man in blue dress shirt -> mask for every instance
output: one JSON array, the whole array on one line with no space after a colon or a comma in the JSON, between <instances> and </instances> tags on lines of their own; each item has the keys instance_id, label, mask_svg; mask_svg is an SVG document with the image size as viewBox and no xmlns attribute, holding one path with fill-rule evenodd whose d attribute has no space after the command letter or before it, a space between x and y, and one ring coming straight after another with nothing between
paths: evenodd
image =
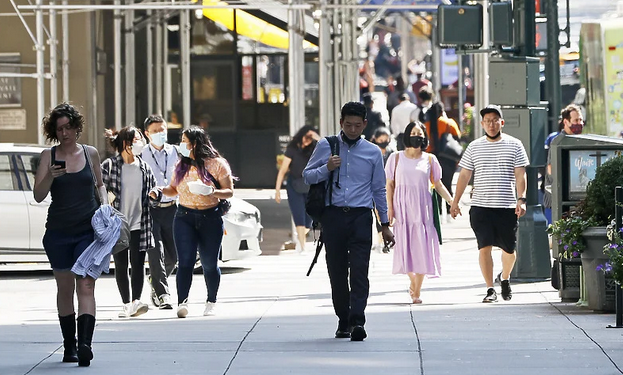
<instances>
[{"instance_id":1,"label":"man in blue dress shirt","mask_svg":"<svg viewBox=\"0 0 623 375\"><path fill-rule=\"evenodd\" d=\"M150 271L151 297L152 303L161 309L172 309L167 277L171 275L177 263L177 254L173 234L173 222L177 206L175 198L163 196L161 200L149 208L153 221L153 234L156 246L148 251L148 256ZM167 143L167 123L160 115L151 115L145 119L143 130L145 135L150 141L149 145L143 149L141 157L151 168L156 179L157 186L168 186L178 160L178 153L174 146Z\"/></svg>"},{"instance_id":2,"label":"man in blue dress shirt","mask_svg":"<svg viewBox=\"0 0 623 375\"><path fill-rule=\"evenodd\" d=\"M329 180L330 172L334 171L331 204L328 195L325 203L326 207L321 219L322 230L326 251L326 260L332 291L332 299L335 312L339 320L335 338L349 338L353 341L361 341L367 337L364 327L365 321L365 310L369 293L368 271L372 242L372 208L376 207L380 217L383 238L387 245L392 246L395 240L389 226L386 196L386 182L381 151L376 145L360 138L367 124L366 118L367 114L365 106L358 102L349 102L342 107L340 123L342 130L338 136L339 155L332 155L328 141L325 137L319 141L303 173L306 184L313 184Z\"/></svg>"}]
</instances>

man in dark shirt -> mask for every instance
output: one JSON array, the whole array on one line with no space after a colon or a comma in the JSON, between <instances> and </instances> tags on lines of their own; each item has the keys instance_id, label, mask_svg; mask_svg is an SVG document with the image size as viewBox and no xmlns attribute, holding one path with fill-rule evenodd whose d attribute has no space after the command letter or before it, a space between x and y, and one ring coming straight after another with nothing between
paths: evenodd
<instances>
[{"instance_id":1,"label":"man in dark shirt","mask_svg":"<svg viewBox=\"0 0 623 375\"><path fill-rule=\"evenodd\" d=\"M367 124L364 130L363 135L365 136L366 140L371 141L376 130L380 127L386 126L383 121L381 113L373 109L374 103L371 93L365 93L363 96L363 102L366 108L367 116Z\"/></svg>"}]
</instances>

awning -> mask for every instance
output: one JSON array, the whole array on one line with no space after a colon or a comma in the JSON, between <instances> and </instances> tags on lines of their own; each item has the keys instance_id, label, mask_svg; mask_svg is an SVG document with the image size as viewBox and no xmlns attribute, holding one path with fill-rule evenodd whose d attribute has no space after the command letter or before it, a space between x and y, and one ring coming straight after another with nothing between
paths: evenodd
<instances>
[{"instance_id":1,"label":"awning","mask_svg":"<svg viewBox=\"0 0 623 375\"><path fill-rule=\"evenodd\" d=\"M246 11L240 10L236 10L236 32L241 35L245 36L262 43L270 46L286 50L289 48L289 36L286 30L253 15ZM229 30L234 31L234 9L203 8L203 14L204 16L224 26ZM215 0L202 0L203 5L225 5L226 2ZM313 48L315 45L304 39L303 48ZM287 30L287 21L285 27Z\"/></svg>"}]
</instances>

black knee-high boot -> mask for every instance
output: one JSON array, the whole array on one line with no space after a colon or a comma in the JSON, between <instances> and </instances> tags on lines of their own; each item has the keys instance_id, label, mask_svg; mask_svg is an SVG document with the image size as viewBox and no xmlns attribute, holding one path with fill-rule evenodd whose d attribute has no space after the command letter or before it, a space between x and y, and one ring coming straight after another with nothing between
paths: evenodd
<instances>
[{"instance_id":1,"label":"black knee-high boot","mask_svg":"<svg viewBox=\"0 0 623 375\"><path fill-rule=\"evenodd\" d=\"M75 313L67 316L59 316L59 320L62 332L64 349L63 362L78 362L77 350L76 341L76 322Z\"/></svg>"},{"instance_id":2,"label":"black knee-high boot","mask_svg":"<svg viewBox=\"0 0 623 375\"><path fill-rule=\"evenodd\" d=\"M78 360L79 366L85 367L90 365L90 361L93 359L93 355L91 346L92 342L92 338L95 326L95 316L88 314L84 314L79 316L77 320L78 336Z\"/></svg>"}]
</instances>

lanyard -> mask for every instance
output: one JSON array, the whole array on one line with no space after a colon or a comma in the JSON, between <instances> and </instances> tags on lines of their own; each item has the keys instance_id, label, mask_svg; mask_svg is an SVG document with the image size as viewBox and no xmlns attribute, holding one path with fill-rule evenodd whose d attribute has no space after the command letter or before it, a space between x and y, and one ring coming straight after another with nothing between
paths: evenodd
<instances>
[{"instance_id":1,"label":"lanyard","mask_svg":"<svg viewBox=\"0 0 623 375\"><path fill-rule=\"evenodd\" d=\"M168 155L166 151L163 146L163 150L165 154L165 166L164 171L159 164L157 159L151 147L148 147L152 156L152 157L158 168L164 175L165 184L166 184L168 180L167 179L168 159Z\"/></svg>"}]
</instances>

